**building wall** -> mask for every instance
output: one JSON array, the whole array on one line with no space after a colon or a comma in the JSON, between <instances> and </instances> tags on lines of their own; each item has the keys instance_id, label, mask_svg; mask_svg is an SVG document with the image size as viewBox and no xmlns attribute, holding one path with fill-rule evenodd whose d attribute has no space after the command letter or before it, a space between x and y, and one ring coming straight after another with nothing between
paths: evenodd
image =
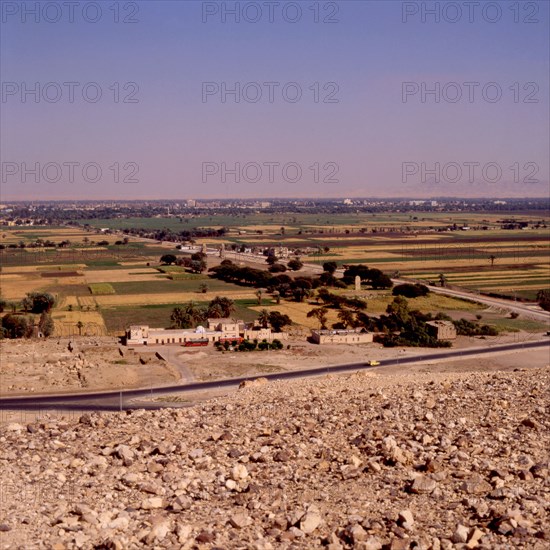
<instances>
[{"instance_id":1,"label":"building wall","mask_svg":"<svg viewBox=\"0 0 550 550\"><path fill-rule=\"evenodd\" d=\"M190 340L194 340L200 338L208 338L209 342L211 343L224 339L229 339L242 337L252 340L257 339L260 341L264 339L271 342L275 339L285 340L288 339L288 333L283 332L279 333L273 333L270 328L254 330L252 329L245 329L239 322L227 323L209 323L209 329L171 329L151 328L145 325L139 326L131 326L127 331L126 345L151 345L174 344L182 344Z\"/></svg>"},{"instance_id":2,"label":"building wall","mask_svg":"<svg viewBox=\"0 0 550 550\"><path fill-rule=\"evenodd\" d=\"M261 328L259 329L245 329L243 335L244 338L253 341L255 338L259 341L265 340L269 342L273 341L275 339L284 340L288 340L288 333L284 332L272 332L270 328L265 329Z\"/></svg>"},{"instance_id":3,"label":"building wall","mask_svg":"<svg viewBox=\"0 0 550 550\"><path fill-rule=\"evenodd\" d=\"M312 331L312 340L318 344L354 344L369 343L373 341L373 334L366 332L355 332L333 331L327 330L329 331Z\"/></svg>"},{"instance_id":4,"label":"building wall","mask_svg":"<svg viewBox=\"0 0 550 550\"><path fill-rule=\"evenodd\" d=\"M220 331L225 333L228 335L225 337L239 337L241 332L244 328L244 323L240 321L220 319L208 319L208 331Z\"/></svg>"},{"instance_id":5,"label":"building wall","mask_svg":"<svg viewBox=\"0 0 550 550\"><path fill-rule=\"evenodd\" d=\"M453 323L449 321L434 321L426 323L429 334L439 340L453 340L457 338L456 329Z\"/></svg>"},{"instance_id":6,"label":"building wall","mask_svg":"<svg viewBox=\"0 0 550 550\"><path fill-rule=\"evenodd\" d=\"M182 344L189 340L194 340L200 338L208 338L209 342L214 342L222 338L226 337L224 333L220 331L197 331L189 329L170 329L150 328L147 326L136 327L132 326L127 332L127 336L126 345L133 345Z\"/></svg>"}]
</instances>

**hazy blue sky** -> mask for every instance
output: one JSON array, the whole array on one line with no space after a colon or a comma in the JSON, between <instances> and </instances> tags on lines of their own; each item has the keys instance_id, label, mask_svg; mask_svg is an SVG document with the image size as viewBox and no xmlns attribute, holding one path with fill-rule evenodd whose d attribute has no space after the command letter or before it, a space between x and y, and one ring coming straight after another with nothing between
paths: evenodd
<instances>
[{"instance_id":1,"label":"hazy blue sky","mask_svg":"<svg viewBox=\"0 0 550 550\"><path fill-rule=\"evenodd\" d=\"M2 199L115 198L142 198L398 196L546 196L549 191L549 28L549 1L403 2L397 0L209 2L187 0L74 2L2 2L1 44L1 104ZM240 94L222 96L222 89L233 89L240 82ZM439 97L422 93L439 87ZM233 172L240 165L239 182Z\"/></svg>"}]
</instances>

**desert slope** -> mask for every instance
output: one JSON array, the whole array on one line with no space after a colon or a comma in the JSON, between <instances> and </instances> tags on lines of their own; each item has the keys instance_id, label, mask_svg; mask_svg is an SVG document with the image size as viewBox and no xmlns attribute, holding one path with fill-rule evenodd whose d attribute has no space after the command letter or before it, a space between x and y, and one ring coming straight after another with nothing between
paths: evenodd
<instances>
[{"instance_id":1,"label":"desert slope","mask_svg":"<svg viewBox=\"0 0 550 550\"><path fill-rule=\"evenodd\" d=\"M12 424L0 428L2 483L0 538L2 548L121 548L192 548L263 549L278 548L381 549L512 548L541 549L550 547L550 483L548 467L550 443L550 369L535 369L513 372L385 376L358 374L297 382L253 385L232 395L184 409L84 415L74 420L42 420L27 426Z\"/></svg>"}]
</instances>

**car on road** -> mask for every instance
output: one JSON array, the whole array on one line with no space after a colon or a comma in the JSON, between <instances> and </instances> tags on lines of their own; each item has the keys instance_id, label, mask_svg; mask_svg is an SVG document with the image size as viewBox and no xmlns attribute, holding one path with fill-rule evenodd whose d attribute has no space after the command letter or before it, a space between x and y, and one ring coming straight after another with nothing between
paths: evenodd
<instances>
[{"instance_id":1,"label":"car on road","mask_svg":"<svg viewBox=\"0 0 550 550\"><path fill-rule=\"evenodd\" d=\"M375 360L370 360L369 362L368 360L368 365L371 366L375 366L380 365L380 362Z\"/></svg>"}]
</instances>

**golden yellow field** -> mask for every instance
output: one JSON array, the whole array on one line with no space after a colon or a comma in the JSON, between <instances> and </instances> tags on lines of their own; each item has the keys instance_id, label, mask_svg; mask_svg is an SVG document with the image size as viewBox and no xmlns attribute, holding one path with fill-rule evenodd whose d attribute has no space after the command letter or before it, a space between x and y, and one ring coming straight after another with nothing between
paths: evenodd
<instances>
[{"instance_id":1,"label":"golden yellow field","mask_svg":"<svg viewBox=\"0 0 550 550\"><path fill-rule=\"evenodd\" d=\"M140 281L152 281L163 277L156 269L148 267L139 267L137 268L133 268L110 270L89 270L85 272L84 277L86 284L92 283L111 282L122 282L131 281L135 282Z\"/></svg>"},{"instance_id":2,"label":"golden yellow field","mask_svg":"<svg viewBox=\"0 0 550 550\"><path fill-rule=\"evenodd\" d=\"M7 300L19 300L25 297L26 294L33 291L43 290L48 286L48 281L37 276L10 274L0 274L0 293L3 298Z\"/></svg>"},{"instance_id":3,"label":"golden yellow field","mask_svg":"<svg viewBox=\"0 0 550 550\"><path fill-rule=\"evenodd\" d=\"M274 304L267 306L249 308L258 311L264 309L271 310L275 310L287 315L292 319L294 323L311 329L316 329L320 328L319 321L315 318L308 318L307 313L312 309L319 306L310 305L306 303L286 302L281 302L279 305ZM327 314L328 322L328 326L338 321L336 310L329 310Z\"/></svg>"},{"instance_id":4,"label":"golden yellow field","mask_svg":"<svg viewBox=\"0 0 550 550\"><path fill-rule=\"evenodd\" d=\"M54 321L55 327L54 335L59 336L70 336L79 334L91 336L107 335L107 329L105 325L104 320L100 312L94 311L54 311L52 317ZM79 321L83 325L79 331L77 324Z\"/></svg>"}]
</instances>

